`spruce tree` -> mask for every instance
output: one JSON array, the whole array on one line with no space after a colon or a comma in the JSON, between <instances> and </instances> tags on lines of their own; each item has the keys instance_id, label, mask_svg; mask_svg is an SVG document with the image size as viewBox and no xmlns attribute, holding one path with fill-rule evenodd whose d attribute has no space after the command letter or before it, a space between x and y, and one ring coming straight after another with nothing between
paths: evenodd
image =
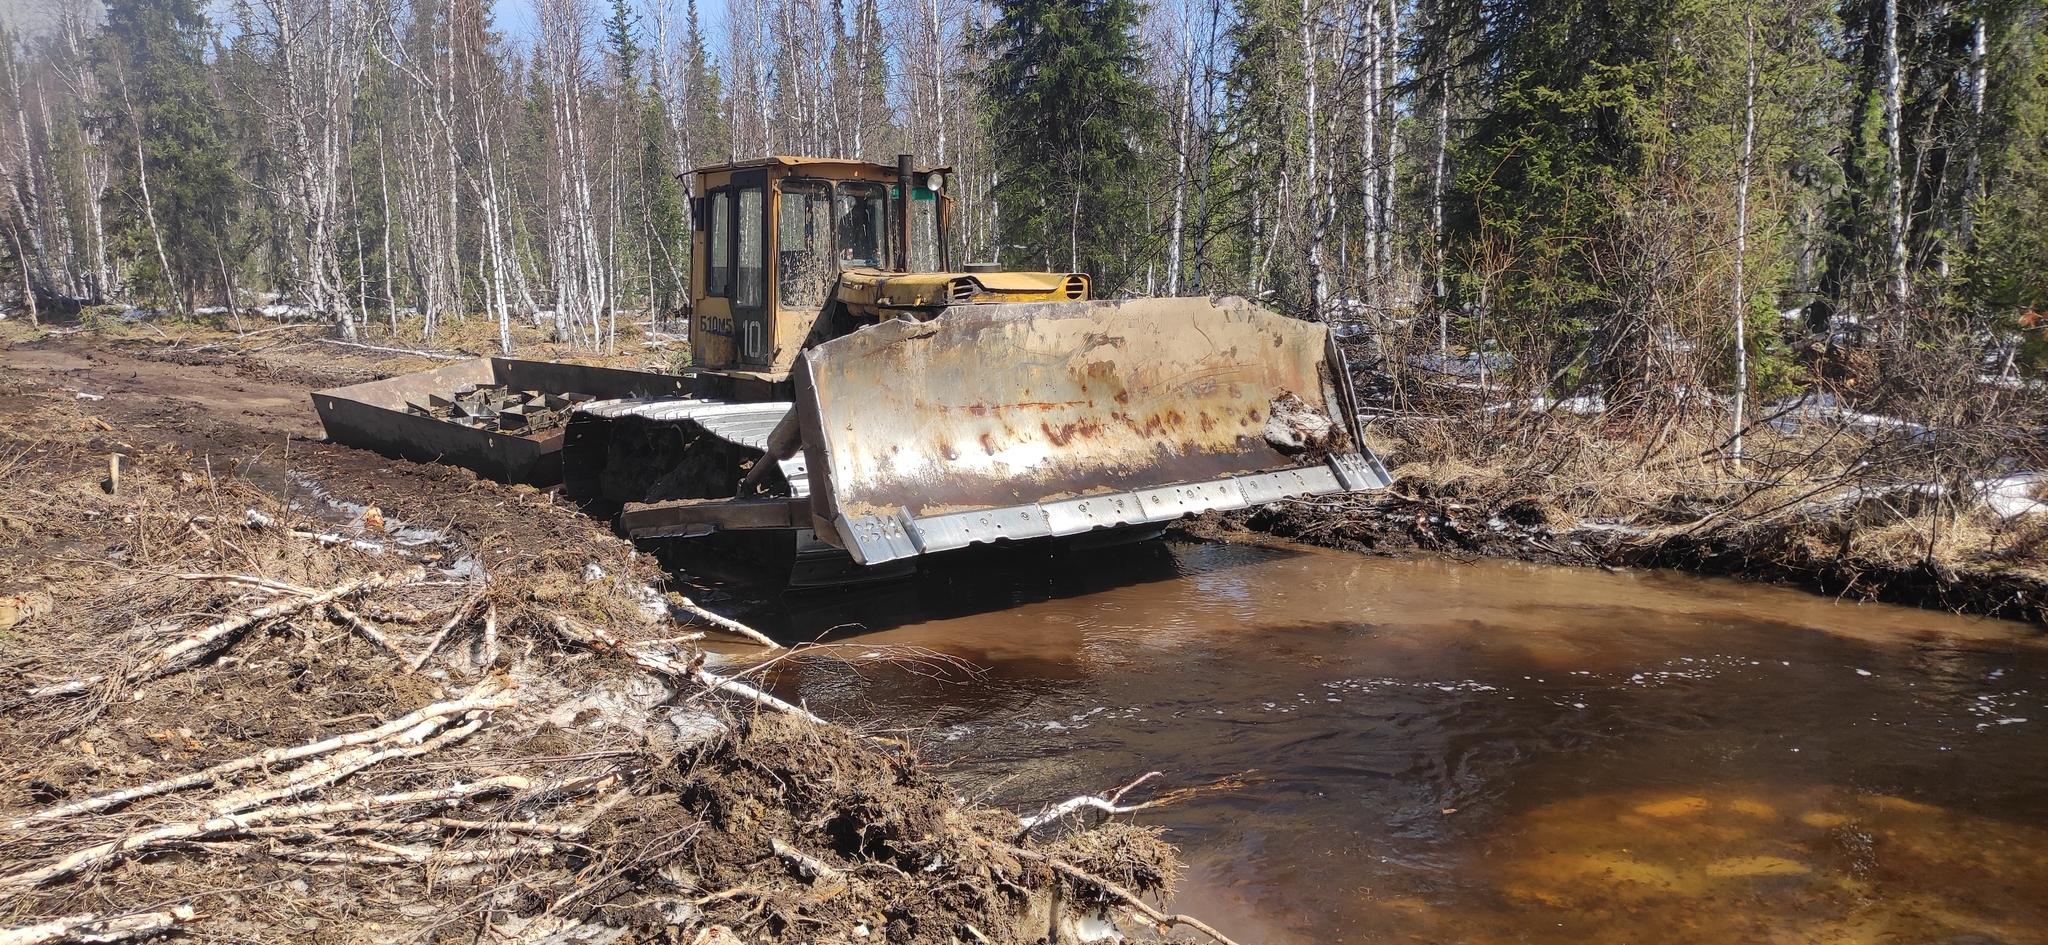
<instances>
[{"instance_id":1,"label":"spruce tree","mask_svg":"<svg viewBox=\"0 0 2048 945\"><path fill-rule=\"evenodd\" d=\"M1273 254L1271 243L1284 238L1278 225L1280 184L1293 173L1302 82L1300 46L1300 4L1286 0L1233 0L1234 18L1226 36L1232 53L1227 77L1222 149L1228 173L1221 175L1222 204L1229 209L1214 252L1230 260L1225 278L1237 280L1237 287L1252 295L1272 294L1285 310L1303 310L1309 303L1291 266L1291 254Z\"/></svg>"},{"instance_id":2,"label":"spruce tree","mask_svg":"<svg viewBox=\"0 0 2048 945\"><path fill-rule=\"evenodd\" d=\"M106 4L106 28L101 35L103 80L118 181L108 200L109 218L137 261L131 276L161 289L171 303L189 307L200 287L212 281L226 252L237 209L237 185L218 126L225 116L210 79L205 49L213 28L194 0L110 0Z\"/></svg>"},{"instance_id":3,"label":"spruce tree","mask_svg":"<svg viewBox=\"0 0 2048 945\"><path fill-rule=\"evenodd\" d=\"M1467 154L1448 225L1467 240L1485 235L1512 249L1515 260L1492 289L1500 306L1543 322L1525 328L1582 337L1610 314L1601 310L1609 294L1587 253L1594 245L1585 238L1611 225L1616 191L1634 185L1644 169L1645 149L1661 132L1657 103L1660 58L1670 41L1670 4L1612 0L1521 0L1503 7L1487 25L1475 54L1488 64L1488 101L1464 146ZM1568 343L1563 357L1577 357Z\"/></svg>"},{"instance_id":4,"label":"spruce tree","mask_svg":"<svg viewBox=\"0 0 2048 945\"><path fill-rule=\"evenodd\" d=\"M982 37L995 54L982 89L999 173L996 195L1002 207L1003 244L1013 263L1083 270L1095 277L1099 294L1114 292L1143 276L1127 270L1133 244L1143 238L1144 202L1163 199L1145 155L1157 139L1159 116L1152 88L1146 83L1137 29L1141 10L1135 0L999 0L999 19Z\"/></svg>"},{"instance_id":5,"label":"spruce tree","mask_svg":"<svg viewBox=\"0 0 2048 945\"><path fill-rule=\"evenodd\" d=\"M2038 18L2016 22L1999 40L1986 85L1990 122L1983 143L1983 193L1974 199L1973 239L1959 288L1963 303L2013 330L2017 318L2026 312L2048 310L2048 23ZM2048 346L2040 343L2041 329L2026 333L2033 339L2028 367L2036 371L2048 366Z\"/></svg>"},{"instance_id":6,"label":"spruce tree","mask_svg":"<svg viewBox=\"0 0 2048 945\"><path fill-rule=\"evenodd\" d=\"M686 135L682 160L685 171L697 166L727 160L731 155L732 137L730 124L725 114L725 93L717 63L709 51L700 25L696 0L688 0L686 32L684 42L687 58L682 122Z\"/></svg>"}]
</instances>

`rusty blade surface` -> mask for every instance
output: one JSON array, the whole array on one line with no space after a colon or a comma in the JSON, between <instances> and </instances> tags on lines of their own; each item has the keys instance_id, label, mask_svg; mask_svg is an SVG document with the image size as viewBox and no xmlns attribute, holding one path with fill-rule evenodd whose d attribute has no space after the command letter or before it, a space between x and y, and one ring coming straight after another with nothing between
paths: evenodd
<instances>
[{"instance_id":1,"label":"rusty blade surface","mask_svg":"<svg viewBox=\"0 0 2048 945\"><path fill-rule=\"evenodd\" d=\"M812 478L814 509L824 521L905 514L914 519L1116 493L1322 464L1280 453L1262 435L1273 399L1289 392L1333 419L1346 417L1328 358L1326 328L1277 315L1237 298L1175 298L954 307L928 323L891 320L807 351L798 373L798 402ZM1333 451L1355 450L1342 421Z\"/></svg>"}]
</instances>

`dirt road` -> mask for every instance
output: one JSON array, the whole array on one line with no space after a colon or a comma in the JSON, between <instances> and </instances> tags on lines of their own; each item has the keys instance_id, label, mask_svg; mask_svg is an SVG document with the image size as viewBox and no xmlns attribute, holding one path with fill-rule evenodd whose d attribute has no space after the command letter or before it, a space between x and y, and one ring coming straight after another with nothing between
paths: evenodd
<instances>
[{"instance_id":1,"label":"dirt road","mask_svg":"<svg viewBox=\"0 0 2048 945\"><path fill-rule=\"evenodd\" d=\"M320 432L303 381L323 379L309 373L279 378L278 372L242 359L200 354L184 356L142 348L97 348L61 342L11 345L0 349L0 363L14 377L69 391L95 409L139 423L153 423L201 412L215 418L230 418L253 433L312 437Z\"/></svg>"}]
</instances>

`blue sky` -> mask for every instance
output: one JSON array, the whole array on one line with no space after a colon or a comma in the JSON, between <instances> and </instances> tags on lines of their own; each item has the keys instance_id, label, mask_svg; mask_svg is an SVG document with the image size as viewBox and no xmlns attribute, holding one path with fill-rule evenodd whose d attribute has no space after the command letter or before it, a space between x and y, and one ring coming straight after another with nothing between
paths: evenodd
<instances>
[{"instance_id":1,"label":"blue sky","mask_svg":"<svg viewBox=\"0 0 2048 945\"><path fill-rule=\"evenodd\" d=\"M0 23L32 33L54 23L59 11L76 5L82 0L0 0ZM532 0L494 0L494 16L497 27L513 40L523 45L529 42L535 28L535 15ZM205 5L209 16L218 24L232 21L231 0L206 0Z\"/></svg>"}]
</instances>

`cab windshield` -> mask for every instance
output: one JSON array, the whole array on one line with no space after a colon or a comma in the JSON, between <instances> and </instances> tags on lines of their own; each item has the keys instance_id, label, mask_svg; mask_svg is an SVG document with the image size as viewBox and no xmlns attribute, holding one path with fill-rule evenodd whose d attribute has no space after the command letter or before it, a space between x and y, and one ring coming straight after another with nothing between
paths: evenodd
<instances>
[{"instance_id":1,"label":"cab windshield","mask_svg":"<svg viewBox=\"0 0 2048 945\"><path fill-rule=\"evenodd\" d=\"M806 178L788 178L781 183L777 249L783 307L808 307L824 300L838 271L860 268L894 270L900 251L894 222L896 187L888 183L868 181L829 181ZM942 269L940 199L935 192L919 186L912 191L912 250L909 272L933 272Z\"/></svg>"},{"instance_id":2,"label":"cab windshield","mask_svg":"<svg viewBox=\"0 0 2048 945\"><path fill-rule=\"evenodd\" d=\"M837 183L836 195L838 260L841 269L862 268L888 269L893 267L893 229L890 222L889 188L882 183L853 181Z\"/></svg>"}]
</instances>

